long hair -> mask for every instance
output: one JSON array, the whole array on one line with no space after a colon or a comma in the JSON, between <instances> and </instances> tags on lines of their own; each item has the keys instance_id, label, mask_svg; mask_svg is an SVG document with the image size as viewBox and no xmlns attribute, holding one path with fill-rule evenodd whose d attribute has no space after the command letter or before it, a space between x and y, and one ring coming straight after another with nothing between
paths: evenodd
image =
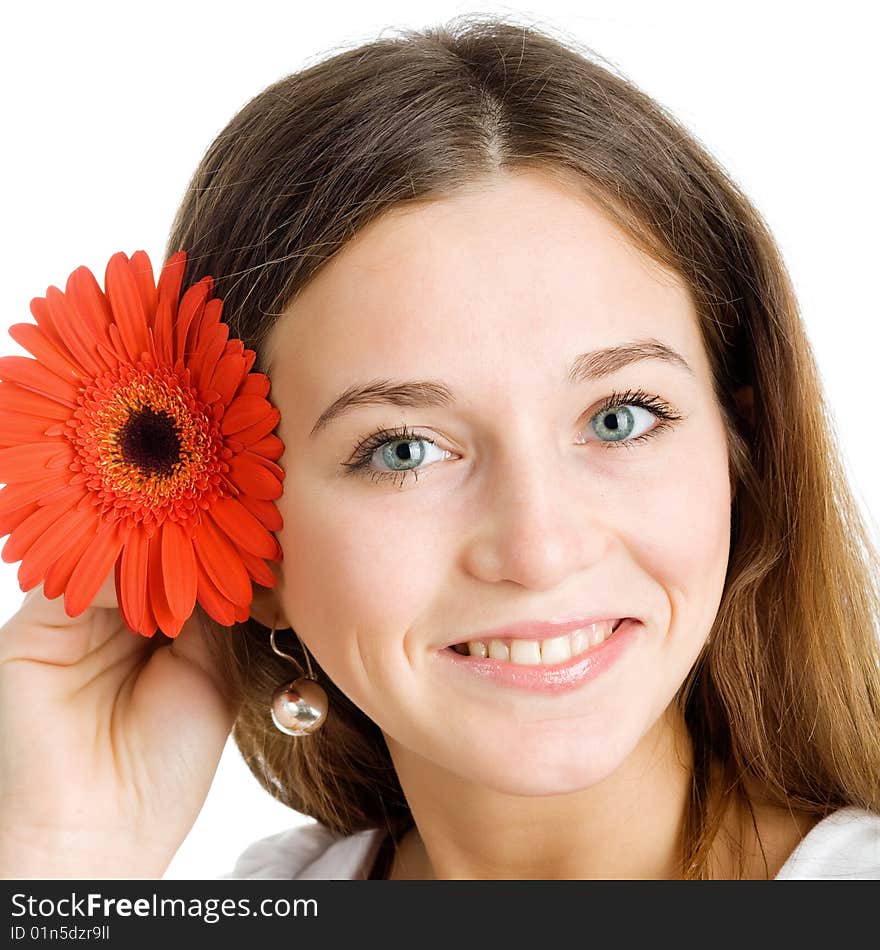
<instances>
[{"instance_id":1,"label":"long hair","mask_svg":"<svg viewBox=\"0 0 880 950\"><path fill-rule=\"evenodd\" d=\"M593 198L641 249L678 274L691 290L727 433L733 495L729 565L722 600L707 642L676 697L694 744L693 781L681 849L683 878L708 877L710 850L727 807L756 787L766 801L819 815L850 804L880 812L880 560L846 479L815 362L781 255L765 223L734 182L675 118L589 49L546 32L490 17L463 17L440 26L405 31L335 54L271 85L244 106L212 143L191 180L171 231L167 251L188 250L186 284L212 274L231 329L258 353L277 319L319 269L366 225L394 207L448 197L504 169L531 169L566 180ZM232 735L254 775L276 799L344 834L381 826L400 836L413 821L381 731L314 665L331 701L324 728L303 741L276 731L268 712L272 692L292 671L271 649L267 630L251 619L233 629L212 626L210 643L240 710ZM287 647L306 667L299 643Z\"/></svg>"}]
</instances>

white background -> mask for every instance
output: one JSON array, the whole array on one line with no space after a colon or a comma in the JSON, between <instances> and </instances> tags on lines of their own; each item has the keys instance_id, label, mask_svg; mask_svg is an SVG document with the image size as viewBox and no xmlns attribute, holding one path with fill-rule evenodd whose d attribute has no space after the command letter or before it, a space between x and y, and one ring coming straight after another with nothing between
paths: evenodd
<instances>
[{"instance_id":1,"label":"white background","mask_svg":"<svg viewBox=\"0 0 880 950\"><path fill-rule=\"evenodd\" d=\"M237 109L266 85L327 55L399 28L440 23L459 13L496 12L536 26L566 31L597 51L683 120L744 188L774 232L791 272L829 399L853 486L876 536L880 508L880 462L874 406L880 326L877 301L878 205L876 133L878 84L872 4L861 2L724 4L583 0L516 5L374 0L368 4L239 2L52 3L31 1L6 10L1 64L3 97L3 203L0 353L20 352L4 331L10 323L30 320L28 301L84 263L102 280L106 260L117 250L145 249L158 268L174 211L203 152ZM248 842L304 820L259 788L229 741L204 810L168 870L167 878L211 878L227 871ZM0 623L21 603L14 564L0 566ZM764 424L784 426L785 418L769 416Z\"/></svg>"}]
</instances>

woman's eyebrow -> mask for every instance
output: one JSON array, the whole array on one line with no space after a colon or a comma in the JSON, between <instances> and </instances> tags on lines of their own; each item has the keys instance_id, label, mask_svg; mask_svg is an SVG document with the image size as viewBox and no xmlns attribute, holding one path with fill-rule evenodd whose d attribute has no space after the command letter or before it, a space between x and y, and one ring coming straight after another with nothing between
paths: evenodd
<instances>
[{"instance_id":1,"label":"woman's eyebrow","mask_svg":"<svg viewBox=\"0 0 880 950\"><path fill-rule=\"evenodd\" d=\"M444 383L430 380L380 380L352 385L330 404L319 416L310 433L310 438L347 412L357 407L383 405L411 408L440 407L455 404L455 395ZM663 342L655 339L643 339L577 355L570 368L568 378L573 384L597 380L633 363L648 359L656 359L681 368L694 377L694 371L682 355Z\"/></svg>"}]
</instances>

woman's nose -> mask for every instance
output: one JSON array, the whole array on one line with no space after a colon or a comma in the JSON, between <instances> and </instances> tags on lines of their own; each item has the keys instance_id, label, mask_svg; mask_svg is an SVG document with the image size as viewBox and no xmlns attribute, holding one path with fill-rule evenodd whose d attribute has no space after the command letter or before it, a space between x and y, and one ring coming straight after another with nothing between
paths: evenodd
<instances>
[{"instance_id":1,"label":"woman's nose","mask_svg":"<svg viewBox=\"0 0 880 950\"><path fill-rule=\"evenodd\" d=\"M493 473L487 476L481 495L479 511L467 536L465 556L469 572L485 581L508 580L536 590L551 589L562 584L569 575L585 570L605 555L610 539L602 514L603 504L599 490L584 463L570 455L566 460L551 452L540 459L540 453L533 448L525 461L522 457L498 459Z\"/></svg>"}]
</instances>

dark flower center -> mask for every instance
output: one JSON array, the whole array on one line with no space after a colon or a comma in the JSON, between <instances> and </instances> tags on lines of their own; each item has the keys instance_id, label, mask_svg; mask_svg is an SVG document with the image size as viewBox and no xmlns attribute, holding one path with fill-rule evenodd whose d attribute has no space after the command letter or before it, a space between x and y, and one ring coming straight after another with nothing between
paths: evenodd
<instances>
[{"instance_id":1,"label":"dark flower center","mask_svg":"<svg viewBox=\"0 0 880 950\"><path fill-rule=\"evenodd\" d=\"M142 473L152 475L170 475L180 459L180 438L172 416L163 411L157 411L146 405L130 415L119 433L118 440L122 456L125 462L138 468Z\"/></svg>"}]
</instances>

